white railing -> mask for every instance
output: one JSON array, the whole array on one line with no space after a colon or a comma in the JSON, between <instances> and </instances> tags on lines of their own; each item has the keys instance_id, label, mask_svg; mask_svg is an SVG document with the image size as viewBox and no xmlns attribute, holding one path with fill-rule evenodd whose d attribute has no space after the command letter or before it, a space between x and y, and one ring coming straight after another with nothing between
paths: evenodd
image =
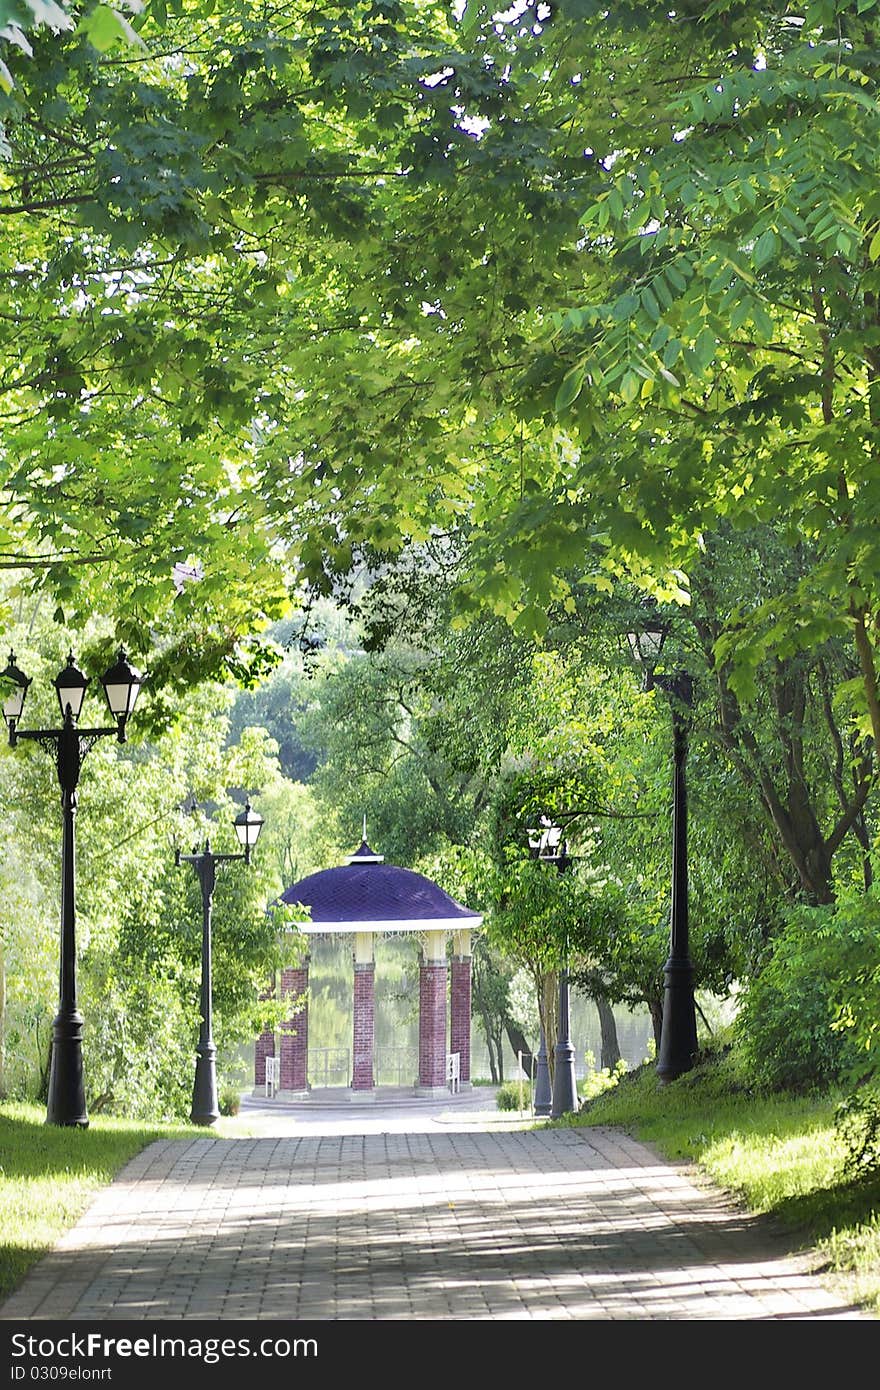
<instances>
[{"instance_id":1,"label":"white railing","mask_svg":"<svg viewBox=\"0 0 880 1390\"><path fill-rule=\"evenodd\" d=\"M272 1056L265 1057L265 1095L272 1098L280 1085L280 1057Z\"/></svg>"},{"instance_id":2,"label":"white railing","mask_svg":"<svg viewBox=\"0 0 880 1390\"><path fill-rule=\"evenodd\" d=\"M415 1049L408 1047L384 1047L376 1047L375 1057L376 1073L376 1084L402 1086L411 1084L418 1071L418 1055Z\"/></svg>"},{"instance_id":3,"label":"white railing","mask_svg":"<svg viewBox=\"0 0 880 1390\"><path fill-rule=\"evenodd\" d=\"M451 1092L456 1093L460 1090L460 1053L451 1053L446 1055L446 1071L447 1083Z\"/></svg>"},{"instance_id":4,"label":"white railing","mask_svg":"<svg viewBox=\"0 0 880 1390\"><path fill-rule=\"evenodd\" d=\"M332 1085L349 1086L351 1081L350 1050L345 1048L309 1048L308 1053L308 1080L311 1085L324 1087Z\"/></svg>"}]
</instances>

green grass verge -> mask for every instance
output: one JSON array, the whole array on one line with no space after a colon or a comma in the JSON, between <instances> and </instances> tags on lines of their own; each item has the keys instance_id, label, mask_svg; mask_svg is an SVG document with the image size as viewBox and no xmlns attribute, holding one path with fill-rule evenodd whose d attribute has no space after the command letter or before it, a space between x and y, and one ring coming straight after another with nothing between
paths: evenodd
<instances>
[{"instance_id":1,"label":"green grass verge","mask_svg":"<svg viewBox=\"0 0 880 1390\"><path fill-rule=\"evenodd\" d=\"M880 1174L851 1179L843 1169L845 1151L833 1122L838 1095L760 1095L745 1089L723 1059L699 1067L667 1086L659 1085L653 1065L628 1074L619 1085L595 1098L566 1123L619 1126L656 1147L668 1159L696 1163L714 1181L737 1196L754 1212L771 1213L791 1230L802 1247L818 1248L830 1271L845 1279L848 1296L880 1314Z\"/></svg>"},{"instance_id":2,"label":"green grass verge","mask_svg":"<svg viewBox=\"0 0 880 1390\"><path fill-rule=\"evenodd\" d=\"M0 1108L0 1299L17 1286L27 1271L81 1215L97 1191L109 1183L125 1163L155 1138L195 1138L199 1132L194 1127L143 1123L107 1117L95 1117L87 1130L46 1125L44 1108L22 1103L1 1103ZM223 1135L223 1120L210 1133Z\"/></svg>"}]
</instances>

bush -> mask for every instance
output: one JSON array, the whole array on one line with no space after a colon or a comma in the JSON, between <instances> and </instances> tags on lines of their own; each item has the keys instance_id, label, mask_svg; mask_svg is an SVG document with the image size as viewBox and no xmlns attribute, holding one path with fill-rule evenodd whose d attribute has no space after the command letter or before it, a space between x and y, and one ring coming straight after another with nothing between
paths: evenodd
<instances>
[{"instance_id":1,"label":"bush","mask_svg":"<svg viewBox=\"0 0 880 1390\"><path fill-rule=\"evenodd\" d=\"M854 959L866 950L868 934L873 937L869 949L876 953L876 925L869 927L871 911L867 911L867 894L856 902L820 907L800 907L792 909L759 974L746 987L741 1008L733 1029L740 1072L755 1086L771 1089L805 1089L833 1084L855 1069L866 1044L858 1032L865 1004L854 999L854 982L859 975Z\"/></svg>"},{"instance_id":2,"label":"bush","mask_svg":"<svg viewBox=\"0 0 880 1390\"><path fill-rule=\"evenodd\" d=\"M238 1087L228 1084L221 1087L218 1097L218 1103L221 1116L233 1116L239 1113L240 1105L240 1093Z\"/></svg>"},{"instance_id":3,"label":"bush","mask_svg":"<svg viewBox=\"0 0 880 1390\"><path fill-rule=\"evenodd\" d=\"M499 1110L510 1111L518 1111L522 1108L529 1108L531 1100L531 1089L529 1081L524 1078L522 1082L508 1081L499 1086L496 1096L496 1105Z\"/></svg>"},{"instance_id":4,"label":"bush","mask_svg":"<svg viewBox=\"0 0 880 1390\"><path fill-rule=\"evenodd\" d=\"M835 1126L846 1150L844 1169L847 1176L856 1177L872 1173L880 1167L880 1092L872 1088L867 1088L848 1097L838 1105L835 1115Z\"/></svg>"},{"instance_id":5,"label":"bush","mask_svg":"<svg viewBox=\"0 0 880 1390\"><path fill-rule=\"evenodd\" d=\"M83 1044L87 1102L90 1113L120 1114L131 1120L185 1120L190 1114L194 1069L194 1020L192 1008L187 1009L174 985L174 981L156 970L149 985L142 979L116 970L113 960L92 951L81 994L82 1008L88 1021Z\"/></svg>"},{"instance_id":6,"label":"bush","mask_svg":"<svg viewBox=\"0 0 880 1390\"><path fill-rule=\"evenodd\" d=\"M622 1077L628 1070L626 1062L621 1058L613 1069L606 1068L597 1070L593 1068L580 1084L580 1094L583 1099L590 1100L617 1085Z\"/></svg>"}]
</instances>

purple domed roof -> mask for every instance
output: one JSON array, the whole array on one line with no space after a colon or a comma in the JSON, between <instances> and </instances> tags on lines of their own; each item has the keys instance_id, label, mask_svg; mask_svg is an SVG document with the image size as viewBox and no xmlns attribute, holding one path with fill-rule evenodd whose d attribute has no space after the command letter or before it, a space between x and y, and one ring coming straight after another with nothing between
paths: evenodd
<instances>
[{"instance_id":1,"label":"purple domed roof","mask_svg":"<svg viewBox=\"0 0 880 1390\"><path fill-rule=\"evenodd\" d=\"M482 916L461 905L431 880L415 871L387 864L364 842L346 865L317 872L288 887L279 900L288 905L300 904L310 910L310 920L302 923L304 930L405 930L477 927L482 921Z\"/></svg>"}]
</instances>

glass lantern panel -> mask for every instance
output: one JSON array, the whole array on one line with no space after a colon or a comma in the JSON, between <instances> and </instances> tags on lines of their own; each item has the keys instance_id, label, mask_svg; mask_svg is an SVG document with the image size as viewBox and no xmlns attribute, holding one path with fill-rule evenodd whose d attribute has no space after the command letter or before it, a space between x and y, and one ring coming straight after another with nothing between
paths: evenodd
<instances>
[{"instance_id":1,"label":"glass lantern panel","mask_svg":"<svg viewBox=\"0 0 880 1390\"><path fill-rule=\"evenodd\" d=\"M104 687L108 704L112 714L117 717L128 716L132 711L139 692L139 684L117 683L108 683Z\"/></svg>"},{"instance_id":2,"label":"glass lantern panel","mask_svg":"<svg viewBox=\"0 0 880 1390\"><path fill-rule=\"evenodd\" d=\"M69 706L74 720L78 719L83 705L86 687L84 683L68 684L59 680L56 684L56 689L62 714L64 717Z\"/></svg>"}]
</instances>

